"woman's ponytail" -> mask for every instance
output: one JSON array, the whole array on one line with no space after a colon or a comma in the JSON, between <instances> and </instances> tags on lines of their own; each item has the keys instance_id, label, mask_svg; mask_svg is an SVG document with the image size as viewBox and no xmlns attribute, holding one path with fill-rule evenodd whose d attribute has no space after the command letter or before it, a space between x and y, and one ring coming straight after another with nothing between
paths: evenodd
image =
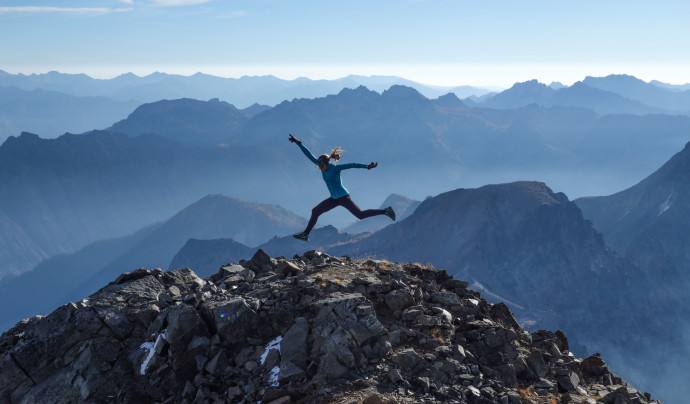
<instances>
[{"instance_id":1,"label":"woman's ponytail","mask_svg":"<svg viewBox=\"0 0 690 404\"><path fill-rule=\"evenodd\" d=\"M344 151L338 146L339 147L334 148L331 153L330 152L329 158L334 160L337 161L339 160L341 155Z\"/></svg>"}]
</instances>

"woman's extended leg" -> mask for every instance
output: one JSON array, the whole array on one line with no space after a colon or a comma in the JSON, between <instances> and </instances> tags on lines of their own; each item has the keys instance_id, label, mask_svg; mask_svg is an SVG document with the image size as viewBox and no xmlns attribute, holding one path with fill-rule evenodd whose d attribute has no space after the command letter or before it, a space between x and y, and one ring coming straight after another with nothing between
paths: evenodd
<instances>
[{"instance_id":1,"label":"woman's extended leg","mask_svg":"<svg viewBox=\"0 0 690 404\"><path fill-rule=\"evenodd\" d=\"M316 223L319 216L324 213L329 211L340 205L335 199L329 197L320 203L312 209L312 213L306 228L304 234L308 235Z\"/></svg>"},{"instance_id":2,"label":"woman's extended leg","mask_svg":"<svg viewBox=\"0 0 690 404\"><path fill-rule=\"evenodd\" d=\"M344 207L360 220L373 216L386 214L386 209L370 209L363 211L352 201L350 195L347 195L342 197L335 200L339 205Z\"/></svg>"}]
</instances>

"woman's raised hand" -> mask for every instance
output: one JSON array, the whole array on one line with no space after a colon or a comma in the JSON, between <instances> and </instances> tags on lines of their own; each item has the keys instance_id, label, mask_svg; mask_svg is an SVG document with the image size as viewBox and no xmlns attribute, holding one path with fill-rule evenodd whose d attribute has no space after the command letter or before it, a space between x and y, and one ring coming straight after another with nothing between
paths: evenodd
<instances>
[{"instance_id":1,"label":"woman's raised hand","mask_svg":"<svg viewBox=\"0 0 690 404\"><path fill-rule=\"evenodd\" d=\"M289 141L294 143L298 145L301 145L301 141L300 141L291 134L289 134Z\"/></svg>"},{"instance_id":2,"label":"woman's raised hand","mask_svg":"<svg viewBox=\"0 0 690 404\"><path fill-rule=\"evenodd\" d=\"M376 162L371 162L366 168L369 170L378 166L378 163Z\"/></svg>"}]
</instances>

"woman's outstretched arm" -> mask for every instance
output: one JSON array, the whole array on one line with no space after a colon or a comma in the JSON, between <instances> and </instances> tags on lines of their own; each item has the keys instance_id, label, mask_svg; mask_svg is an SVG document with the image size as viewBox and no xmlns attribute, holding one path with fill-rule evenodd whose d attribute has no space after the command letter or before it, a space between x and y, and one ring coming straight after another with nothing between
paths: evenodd
<instances>
[{"instance_id":1,"label":"woman's outstretched arm","mask_svg":"<svg viewBox=\"0 0 690 404\"><path fill-rule=\"evenodd\" d=\"M378 163L373 162L369 164L351 163L343 164L336 166L340 169L338 170L343 170L353 168L364 168L371 169L377 167Z\"/></svg>"},{"instance_id":2,"label":"woman's outstretched arm","mask_svg":"<svg viewBox=\"0 0 690 404\"><path fill-rule=\"evenodd\" d=\"M289 141L297 144L305 155L311 161L315 164L318 165L318 161L316 158L310 151L307 147L303 145L301 141L294 137L293 135L289 134Z\"/></svg>"}]
</instances>

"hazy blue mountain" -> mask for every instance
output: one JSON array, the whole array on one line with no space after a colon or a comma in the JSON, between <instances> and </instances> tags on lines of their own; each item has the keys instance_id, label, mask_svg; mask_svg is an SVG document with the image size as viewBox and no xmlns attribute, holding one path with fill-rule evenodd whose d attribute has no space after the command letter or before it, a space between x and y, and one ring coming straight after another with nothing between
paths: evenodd
<instances>
[{"instance_id":1,"label":"hazy blue mountain","mask_svg":"<svg viewBox=\"0 0 690 404\"><path fill-rule=\"evenodd\" d=\"M47 313L52 308L70 301L76 301L96 291L102 284L123 271L142 267L155 268L167 268L180 249L191 239L206 239L231 238L254 247L277 235L283 236L303 229L307 221L278 206L262 203L251 202L220 195L209 195L185 208L164 222L149 226L129 236L93 243L73 254L60 255L42 262L33 270L14 278L6 278L0 281L0 303L5 309L0 316L0 328L5 329L24 317Z\"/></svg>"},{"instance_id":2,"label":"hazy blue mountain","mask_svg":"<svg viewBox=\"0 0 690 404\"><path fill-rule=\"evenodd\" d=\"M675 155L664 165L648 177L633 187L609 196L576 199L576 201L585 215L604 236L608 244L637 263L648 275L655 287L662 291L671 302L686 310L690 305L690 298L687 291L690 286L690 258L687 253L690 248L690 142L683 150Z\"/></svg>"},{"instance_id":3,"label":"hazy blue mountain","mask_svg":"<svg viewBox=\"0 0 690 404\"><path fill-rule=\"evenodd\" d=\"M449 93L455 94L457 97L462 99L470 97L480 97L494 93L494 91L487 89L470 86L457 86L459 87L454 87L447 91ZM429 98L435 98L437 97L432 97L425 93L424 94Z\"/></svg>"},{"instance_id":4,"label":"hazy blue mountain","mask_svg":"<svg viewBox=\"0 0 690 404\"><path fill-rule=\"evenodd\" d=\"M18 137L9 137L0 148L0 212L21 230L4 235L0 251L9 251L20 256L6 267L8 272L30 269L41 259L60 253L73 252L87 244L104 238L128 234L146 225L168 217L209 192L221 192L244 183L244 177L227 178L227 174L236 171L237 166L230 150L185 145L151 134L133 137L102 131L95 131L82 135L67 134L55 139L41 139L36 135L25 133ZM27 251L17 250L16 245L27 244ZM18 261L22 256L29 259L22 263Z\"/></svg>"},{"instance_id":5,"label":"hazy blue mountain","mask_svg":"<svg viewBox=\"0 0 690 404\"><path fill-rule=\"evenodd\" d=\"M391 205L396 213L396 220L401 220L412 214L421 202L398 194L390 194L378 208L383 209ZM389 217L385 216L375 216L363 220L359 220L341 229L345 233L355 234L360 233L373 232L377 231L386 226L393 223Z\"/></svg>"},{"instance_id":6,"label":"hazy blue mountain","mask_svg":"<svg viewBox=\"0 0 690 404\"><path fill-rule=\"evenodd\" d=\"M275 105L283 101L298 98L314 98L338 93L344 88L354 88L363 85L375 91L382 92L394 85L403 85L415 88L430 99L447 93L456 91L464 96L476 95L481 96L491 90L466 86L453 88L449 87L429 86L394 76L373 76L369 77L353 75L334 80L314 80L303 78L284 80L271 76L244 76L240 78L224 78L199 73L189 76L167 74L158 72L142 77L129 73L110 79L95 79L83 74L67 74L51 72L45 74L15 75L0 71L0 86L14 86L26 90L42 89L61 92L78 96L101 96L123 101L136 100L139 104L155 102L164 99L190 98L204 100L218 98L240 107L246 107L256 103L271 105Z\"/></svg>"},{"instance_id":7,"label":"hazy blue mountain","mask_svg":"<svg viewBox=\"0 0 690 404\"><path fill-rule=\"evenodd\" d=\"M677 92L686 91L690 90L690 84L672 84L661 82L657 80L653 80L649 82L649 83L658 87L664 88L673 91Z\"/></svg>"},{"instance_id":8,"label":"hazy blue mountain","mask_svg":"<svg viewBox=\"0 0 690 404\"><path fill-rule=\"evenodd\" d=\"M76 96L58 92L39 89L29 90L22 90L16 87L0 87L0 143L10 136L17 136L24 131L42 134L45 138L53 138L66 132L78 133L108 126L113 122L124 117L136 107L139 103L128 101L115 101L109 98L92 96Z\"/></svg>"},{"instance_id":9,"label":"hazy blue mountain","mask_svg":"<svg viewBox=\"0 0 690 404\"><path fill-rule=\"evenodd\" d=\"M626 75L611 75L604 77L588 77L583 80L583 83L590 87L616 93L629 99L634 100L649 106L672 112L687 114L690 109L690 88L678 86L678 87L661 86L645 82L632 76Z\"/></svg>"},{"instance_id":10,"label":"hazy blue mountain","mask_svg":"<svg viewBox=\"0 0 690 404\"><path fill-rule=\"evenodd\" d=\"M215 99L207 102L189 99L170 100L164 100L140 106L126 118L114 124L108 130L133 136L146 133L155 133L185 143L228 146L243 141L236 137L240 129L252 116L247 113L239 110L232 105ZM261 108L254 107L258 112Z\"/></svg>"},{"instance_id":11,"label":"hazy blue mountain","mask_svg":"<svg viewBox=\"0 0 690 404\"><path fill-rule=\"evenodd\" d=\"M644 104L643 102L629 99L613 91L607 91L590 86L583 82L578 82L569 87L555 88L533 80L521 83L517 83L509 89L502 92L487 100L482 106L492 108L519 108L533 103L543 106L560 106L588 108L602 115L609 114L635 114L640 115L665 112L662 108Z\"/></svg>"}]
</instances>

